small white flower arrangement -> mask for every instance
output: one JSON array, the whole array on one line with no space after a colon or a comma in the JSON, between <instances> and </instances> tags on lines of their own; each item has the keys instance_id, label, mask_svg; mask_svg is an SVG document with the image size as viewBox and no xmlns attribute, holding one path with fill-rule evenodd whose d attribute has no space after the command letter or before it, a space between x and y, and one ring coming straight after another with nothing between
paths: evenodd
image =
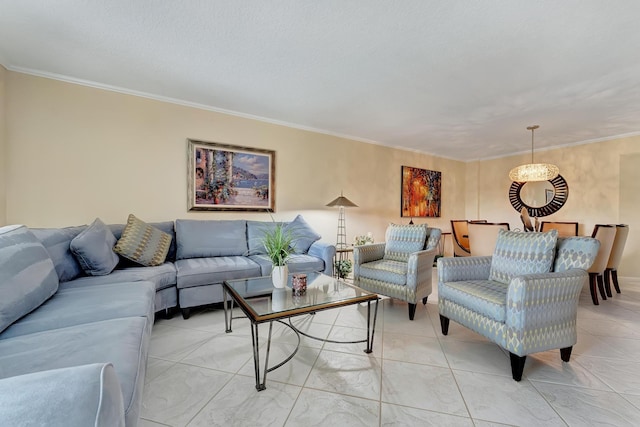
<instances>
[{"instance_id":1,"label":"small white flower arrangement","mask_svg":"<svg viewBox=\"0 0 640 427\"><path fill-rule=\"evenodd\" d=\"M373 236L371 232L369 232L365 235L355 236L354 241L354 246L357 246L369 244L373 244L374 240Z\"/></svg>"}]
</instances>

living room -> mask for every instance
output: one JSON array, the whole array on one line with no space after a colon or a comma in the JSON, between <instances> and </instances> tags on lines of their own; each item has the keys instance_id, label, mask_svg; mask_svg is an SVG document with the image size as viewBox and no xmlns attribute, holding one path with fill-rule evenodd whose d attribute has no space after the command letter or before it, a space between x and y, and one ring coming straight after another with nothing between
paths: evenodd
<instances>
[{"instance_id":1,"label":"living room","mask_svg":"<svg viewBox=\"0 0 640 427\"><path fill-rule=\"evenodd\" d=\"M261 118L249 112L238 113L184 99L64 75L50 70L39 70L16 66L0 56L0 152L3 165L0 174L0 225L24 224L30 227L60 227L90 224L97 216L107 223L124 223L130 213L151 222L181 219L241 219L270 221L270 214L251 212L195 212L187 210L187 138L275 151L275 221L292 221L299 213L327 241L335 243L338 211L325 205L342 192L359 207L346 209L347 241L371 231L376 242L383 241L388 223L408 223L410 218L400 217L401 166L410 166L442 172L442 214L436 218L412 218L415 222L450 231L452 219L483 219L509 223L512 229L522 229L520 214L509 205L509 169L530 161L529 135L524 128L531 122L521 122L516 132L523 148L513 154L464 160L439 155L427 147L422 151L390 146L365 138L356 139L288 122ZM580 301L586 324L602 319L606 325L620 324L626 330L640 323L630 312L640 299L633 289L640 276L640 265L634 263L640 252L638 209L640 205L640 134L637 130L597 138L577 137L535 152L536 159L557 165L569 186L569 197L562 209L545 220L579 222L579 235L590 235L595 224L628 223L631 231L619 270L623 283L622 296L617 295L598 313L587 298ZM530 418L522 417L523 422L477 414L471 401L469 413L449 411L444 407L431 408L430 415L452 414L461 425L485 425L489 422L517 425L535 424ZM398 322L383 331L392 332L402 328L420 335L415 325L406 325L406 309L397 307L385 301L385 318ZM426 322L435 341L437 334L437 298L418 314L415 322ZM220 318L219 313L205 312L190 319L193 332L211 328L207 321ZM186 425L192 418L143 418L139 425ZM628 384L626 389L613 389L640 404L638 388ZM153 362L167 370L180 364L172 357L156 357ZM543 121L535 141L554 137ZM184 321L178 315L158 328L164 332ZM570 416L554 418L561 425L581 425ZM463 338L477 345L470 333ZM411 407L409 402L401 402L398 406ZM631 414L626 421L638 421ZM180 367L187 373L189 363Z\"/></svg>"}]
</instances>

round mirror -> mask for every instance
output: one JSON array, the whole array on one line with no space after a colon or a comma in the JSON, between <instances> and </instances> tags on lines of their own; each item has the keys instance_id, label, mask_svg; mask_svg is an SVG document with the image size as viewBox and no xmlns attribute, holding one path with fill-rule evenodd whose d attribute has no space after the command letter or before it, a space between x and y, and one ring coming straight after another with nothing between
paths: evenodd
<instances>
[{"instance_id":1,"label":"round mirror","mask_svg":"<svg viewBox=\"0 0 640 427\"><path fill-rule=\"evenodd\" d=\"M553 185L548 181L540 181L538 182L528 182L523 185L520 192L520 198L525 204L531 207L539 208L546 205L553 199L555 192Z\"/></svg>"},{"instance_id":2,"label":"round mirror","mask_svg":"<svg viewBox=\"0 0 640 427\"><path fill-rule=\"evenodd\" d=\"M524 206L531 217L542 217L550 215L556 212L565 204L568 197L568 185L563 176L559 175L550 181L532 182L512 182L509 191L509 199L514 209L519 213Z\"/></svg>"}]
</instances>

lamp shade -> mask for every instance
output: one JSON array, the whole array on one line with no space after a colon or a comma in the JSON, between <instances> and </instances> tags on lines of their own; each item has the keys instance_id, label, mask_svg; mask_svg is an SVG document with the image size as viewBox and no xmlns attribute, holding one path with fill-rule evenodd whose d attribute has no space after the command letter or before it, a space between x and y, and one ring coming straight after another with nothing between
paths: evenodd
<instances>
[{"instance_id":1,"label":"lamp shade","mask_svg":"<svg viewBox=\"0 0 640 427\"><path fill-rule=\"evenodd\" d=\"M559 174L559 169L556 165L544 163L533 163L534 149L534 131L540 127L537 125L533 125L526 128L532 132L531 147L531 163L522 165L512 169L509 173L509 178L515 182L528 182L547 181L556 178Z\"/></svg>"},{"instance_id":2,"label":"lamp shade","mask_svg":"<svg viewBox=\"0 0 640 427\"><path fill-rule=\"evenodd\" d=\"M526 182L547 181L553 179L559 175L559 168L553 164L537 163L533 164L524 164L512 169L509 173L509 177L512 181L519 182Z\"/></svg>"},{"instance_id":3,"label":"lamp shade","mask_svg":"<svg viewBox=\"0 0 640 427\"><path fill-rule=\"evenodd\" d=\"M358 207L358 206L347 198L342 195L342 192L341 195L332 201L327 204L326 206L331 207Z\"/></svg>"}]
</instances>

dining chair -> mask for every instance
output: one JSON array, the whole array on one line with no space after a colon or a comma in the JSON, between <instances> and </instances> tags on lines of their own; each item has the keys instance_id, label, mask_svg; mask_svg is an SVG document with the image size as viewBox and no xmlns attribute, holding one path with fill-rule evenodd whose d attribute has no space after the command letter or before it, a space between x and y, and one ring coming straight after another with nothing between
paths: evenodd
<instances>
[{"instance_id":1,"label":"dining chair","mask_svg":"<svg viewBox=\"0 0 640 427\"><path fill-rule=\"evenodd\" d=\"M540 227L540 231L543 232L548 231L554 229L558 230L558 237L570 237L578 235L578 222L558 222L542 221Z\"/></svg>"},{"instance_id":2,"label":"dining chair","mask_svg":"<svg viewBox=\"0 0 640 427\"><path fill-rule=\"evenodd\" d=\"M621 293L619 286L617 274L617 269L620 263L628 235L629 231L629 226L624 224L615 225L616 229L615 237L607 265L604 274L605 289L608 297L612 297L611 283L612 281L617 293Z\"/></svg>"},{"instance_id":3,"label":"dining chair","mask_svg":"<svg viewBox=\"0 0 640 427\"><path fill-rule=\"evenodd\" d=\"M452 237L454 257L461 257L470 256L470 251L468 235L468 223L486 223L488 220L451 220Z\"/></svg>"},{"instance_id":4,"label":"dining chair","mask_svg":"<svg viewBox=\"0 0 640 427\"><path fill-rule=\"evenodd\" d=\"M510 230L510 227L508 223L468 223L468 237L471 256L491 256L494 252L498 235L498 230L502 229L506 230Z\"/></svg>"},{"instance_id":5,"label":"dining chair","mask_svg":"<svg viewBox=\"0 0 640 427\"><path fill-rule=\"evenodd\" d=\"M601 243L596 258L588 270L591 296L594 305L599 305L596 287L596 283L603 301L607 299L604 288L603 277L612 249L616 234L616 227L604 224L596 224L591 237L595 238Z\"/></svg>"}]
</instances>

